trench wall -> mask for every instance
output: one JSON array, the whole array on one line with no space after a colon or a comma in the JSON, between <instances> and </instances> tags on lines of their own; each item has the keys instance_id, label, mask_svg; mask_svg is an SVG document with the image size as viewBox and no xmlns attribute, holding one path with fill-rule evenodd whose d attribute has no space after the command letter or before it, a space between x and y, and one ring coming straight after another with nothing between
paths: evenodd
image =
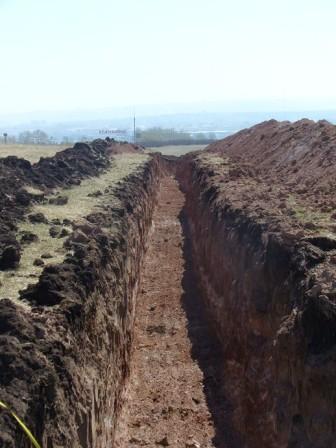
<instances>
[{"instance_id":1,"label":"trench wall","mask_svg":"<svg viewBox=\"0 0 336 448\"><path fill-rule=\"evenodd\" d=\"M139 280L141 261L145 251L147 234L150 226L162 169L160 159L155 155L141 170L129 176L116 190L114 196L118 200L106 203L103 211L90 215L84 223L78 224L68 242L69 253L63 264L46 267L37 284L23 293L22 298L30 305L25 307L6 299L0 300L0 396L24 421L45 448L65 448L86 447L105 448L113 446L114 425L121 405L120 396L128 370L136 293ZM0 446L6 448L31 447L26 438L11 417L5 412L0 412Z\"/></svg>"},{"instance_id":2,"label":"trench wall","mask_svg":"<svg viewBox=\"0 0 336 448\"><path fill-rule=\"evenodd\" d=\"M324 297L316 295L320 290L309 270L324 257L319 249L310 245L286 240L280 233L269 232L266 223L256 222L249 218L239 206L225 201L212 181L211 170L199 165L194 157L186 157L178 170L182 188L186 194L186 209L193 245L194 265L197 271L202 293L209 315L223 348L223 387L232 409L234 427L240 436L243 446L250 448L265 447L290 448L335 447L335 386L336 382L335 359L335 307Z\"/></svg>"}]
</instances>

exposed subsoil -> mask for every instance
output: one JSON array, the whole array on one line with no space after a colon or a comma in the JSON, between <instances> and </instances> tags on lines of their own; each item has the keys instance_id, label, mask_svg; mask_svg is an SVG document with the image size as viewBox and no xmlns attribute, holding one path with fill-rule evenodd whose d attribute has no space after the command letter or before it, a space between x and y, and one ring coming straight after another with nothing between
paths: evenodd
<instances>
[{"instance_id":1,"label":"exposed subsoil","mask_svg":"<svg viewBox=\"0 0 336 448\"><path fill-rule=\"evenodd\" d=\"M151 447L165 446L180 447L216 447L220 448L238 446L229 427L230 415L230 407L221 393L221 358L220 346L214 335L210 333L199 296L193 271L187 234L187 226L183 212L185 198L173 176L168 176L163 179L158 204L153 217L153 229L149 242L149 247L144 263L141 286L137 301L137 305L132 359L129 378L124 397L125 403L119 420L114 447L119 448L146 446Z\"/></svg>"}]
</instances>

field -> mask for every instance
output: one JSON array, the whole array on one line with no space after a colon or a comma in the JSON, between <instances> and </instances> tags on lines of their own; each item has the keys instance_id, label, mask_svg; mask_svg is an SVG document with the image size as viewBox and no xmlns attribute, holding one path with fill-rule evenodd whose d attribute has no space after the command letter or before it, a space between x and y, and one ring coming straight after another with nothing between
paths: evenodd
<instances>
[{"instance_id":1,"label":"field","mask_svg":"<svg viewBox=\"0 0 336 448\"><path fill-rule=\"evenodd\" d=\"M10 144L6 145L1 143L0 148L0 157L5 157L11 155L26 159L33 163L37 162L41 157L52 157L55 153L73 145L69 144L65 145L32 145L14 144Z\"/></svg>"},{"instance_id":2,"label":"field","mask_svg":"<svg viewBox=\"0 0 336 448\"><path fill-rule=\"evenodd\" d=\"M176 156L181 156L188 153L193 151L197 151L205 149L206 146L202 145L168 145L170 146L154 147L148 148L150 151L163 153L163 155Z\"/></svg>"},{"instance_id":3,"label":"field","mask_svg":"<svg viewBox=\"0 0 336 448\"><path fill-rule=\"evenodd\" d=\"M66 145L34 145L12 144L8 145L0 144L0 158L12 155L26 159L33 163L37 162L42 157L52 157L57 152L73 145L70 144ZM159 152L164 155L175 156L181 156L189 152L203 150L207 146L201 145L169 145L167 146L147 148L151 152Z\"/></svg>"}]
</instances>

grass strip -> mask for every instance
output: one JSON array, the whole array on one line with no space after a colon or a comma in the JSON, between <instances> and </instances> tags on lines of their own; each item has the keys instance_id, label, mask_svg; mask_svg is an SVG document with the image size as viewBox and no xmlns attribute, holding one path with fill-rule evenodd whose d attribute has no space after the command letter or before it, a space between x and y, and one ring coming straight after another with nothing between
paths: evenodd
<instances>
[{"instance_id":1,"label":"grass strip","mask_svg":"<svg viewBox=\"0 0 336 448\"><path fill-rule=\"evenodd\" d=\"M1 401L0 402L0 407L8 411L10 415L14 418L19 425L22 430L35 448L42 448L26 425L24 423L7 405Z\"/></svg>"}]
</instances>

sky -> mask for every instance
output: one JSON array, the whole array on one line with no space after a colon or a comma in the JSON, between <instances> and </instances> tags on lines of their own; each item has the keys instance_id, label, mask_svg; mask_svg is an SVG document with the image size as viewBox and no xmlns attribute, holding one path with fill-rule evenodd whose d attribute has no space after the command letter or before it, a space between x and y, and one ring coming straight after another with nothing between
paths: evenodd
<instances>
[{"instance_id":1,"label":"sky","mask_svg":"<svg viewBox=\"0 0 336 448\"><path fill-rule=\"evenodd\" d=\"M336 108L335 80L336 76L336 0L78 0L0 0L0 115L44 110L49 111L119 107L135 109L141 105L178 104L248 104L252 109L260 104L276 104L278 108Z\"/></svg>"}]
</instances>

